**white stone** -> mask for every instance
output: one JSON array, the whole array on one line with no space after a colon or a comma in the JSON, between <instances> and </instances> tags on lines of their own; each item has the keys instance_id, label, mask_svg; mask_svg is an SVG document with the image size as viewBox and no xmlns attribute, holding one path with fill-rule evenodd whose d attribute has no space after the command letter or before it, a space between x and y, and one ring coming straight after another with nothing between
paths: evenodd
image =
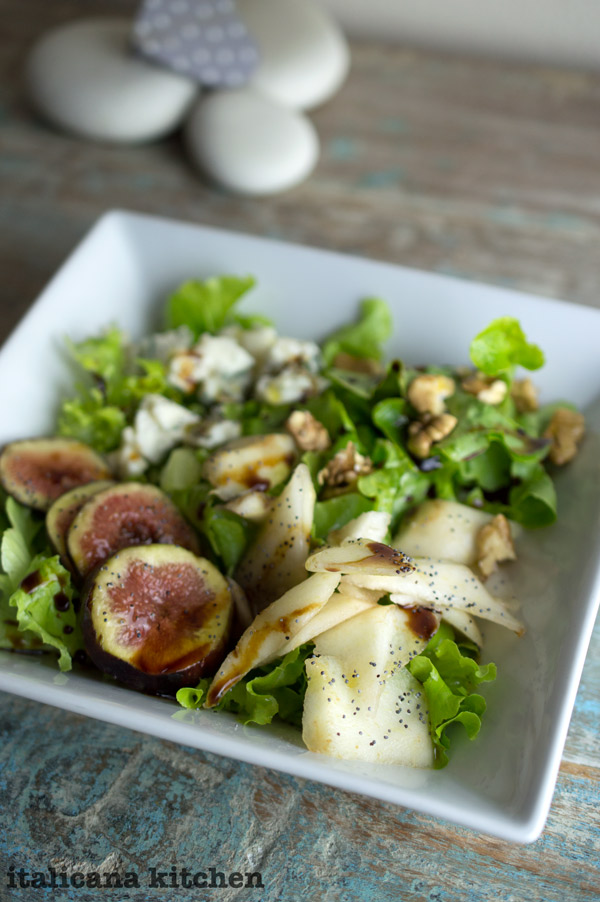
<instances>
[{"instance_id":1,"label":"white stone","mask_svg":"<svg viewBox=\"0 0 600 902\"><path fill-rule=\"evenodd\" d=\"M326 10L310 0L237 0L238 12L258 46L260 61L252 77L253 86L287 106L299 109L311 109L325 102L336 93L345 79L349 68L350 56L347 42L336 22Z\"/></svg>"},{"instance_id":2,"label":"white stone","mask_svg":"<svg viewBox=\"0 0 600 902\"><path fill-rule=\"evenodd\" d=\"M220 91L200 100L188 120L186 131L188 149L193 162L213 180L231 191L248 195L270 195L289 189L301 182L311 173L317 161L320 144L314 126L305 116L269 99L250 88L231 91Z\"/></svg>"},{"instance_id":3,"label":"white stone","mask_svg":"<svg viewBox=\"0 0 600 902\"><path fill-rule=\"evenodd\" d=\"M108 18L76 21L51 30L40 39L30 54L27 67L27 78L31 99L41 114L55 126L85 138L116 143L141 143L162 137L177 128L185 117L198 91L197 85L190 79L146 62L134 54L128 45L132 22L127 19Z\"/></svg>"}]
</instances>

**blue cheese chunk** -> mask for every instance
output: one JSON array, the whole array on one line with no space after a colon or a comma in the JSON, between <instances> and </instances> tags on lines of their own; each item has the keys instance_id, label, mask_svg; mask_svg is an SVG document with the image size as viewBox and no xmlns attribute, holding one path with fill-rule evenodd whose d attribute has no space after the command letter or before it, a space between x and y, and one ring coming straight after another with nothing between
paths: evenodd
<instances>
[{"instance_id":1,"label":"blue cheese chunk","mask_svg":"<svg viewBox=\"0 0 600 902\"><path fill-rule=\"evenodd\" d=\"M251 382L255 361L251 354L232 338L227 336L214 336L205 333L190 351L174 355L169 366L168 382L188 394L196 390L201 401L208 404L218 402L242 400Z\"/></svg>"},{"instance_id":2,"label":"blue cheese chunk","mask_svg":"<svg viewBox=\"0 0 600 902\"><path fill-rule=\"evenodd\" d=\"M188 430L199 423L200 418L182 406L157 394L148 394L142 401L136 413L133 426L123 430L121 446L116 455L117 470L122 477L141 475L150 463L157 463L173 448L182 442Z\"/></svg>"}]
</instances>

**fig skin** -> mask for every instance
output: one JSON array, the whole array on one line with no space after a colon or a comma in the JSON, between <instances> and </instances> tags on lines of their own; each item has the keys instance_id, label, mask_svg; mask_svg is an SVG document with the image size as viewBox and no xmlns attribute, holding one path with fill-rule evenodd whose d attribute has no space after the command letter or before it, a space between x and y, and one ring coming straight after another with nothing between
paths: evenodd
<instances>
[{"instance_id":1,"label":"fig skin","mask_svg":"<svg viewBox=\"0 0 600 902\"><path fill-rule=\"evenodd\" d=\"M20 503L42 511L48 510L56 499L72 489L98 480L111 479L112 475L103 458L91 448L83 443L72 439L53 437L13 442L5 446L0 456L0 482L6 491Z\"/></svg>"},{"instance_id":2,"label":"fig skin","mask_svg":"<svg viewBox=\"0 0 600 902\"><path fill-rule=\"evenodd\" d=\"M67 535L67 547L70 558L80 574L84 577L96 567L122 548L155 544L165 544L182 546L195 554L199 551L198 539L194 531L165 493L153 485L132 482L117 484L95 494L84 504L72 522Z\"/></svg>"},{"instance_id":3,"label":"fig skin","mask_svg":"<svg viewBox=\"0 0 600 902\"><path fill-rule=\"evenodd\" d=\"M110 480L101 480L92 482L80 487L71 490L58 498L49 509L46 516L46 529L50 540L54 548L63 559L68 561L68 553L66 541L68 531L76 515L86 502L95 494L115 484Z\"/></svg>"},{"instance_id":4,"label":"fig skin","mask_svg":"<svg viewBox=\"0 0 600 902\"><path fill-rule=\"evenodd\" d=\"M180 547L167 545L146 545L123 549L115 554L88 577L83 604L82 626L85 646L90 657L99 669L135 689L155 694L172 695L183 686L194 686L203 676L215 674L227 651L234 611L233 596L228 582L210 562Z\"/></svg>"}]
</instances>

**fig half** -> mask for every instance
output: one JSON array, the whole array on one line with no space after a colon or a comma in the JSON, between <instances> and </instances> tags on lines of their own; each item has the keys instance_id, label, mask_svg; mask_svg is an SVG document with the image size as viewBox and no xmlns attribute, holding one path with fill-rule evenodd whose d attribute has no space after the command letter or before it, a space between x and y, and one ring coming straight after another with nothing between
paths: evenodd
<instances>
[{"instance_id":1,"label":"fig half","mask_svg":"<svg viewBox=\"0 0 600 902\"><path fill-rule=\"evenodd\" d=\"M67 547L70 557L80 574L84 576L121 549L133 546L161 544L178 545L198 553L198 541L194 532L165 493L156 487L133 482L114 485L92 496L75 516L67 536Z\"/></svg>"},{"instance_id":2,"label":"fig half","mask_svg":"<svg viewBox=\"0 0 600 902\"><path fill-rule=\"evenodd\" d=\"M54 501L69 490L97 480L111 479L111 474L104 460L92 448L76 440L54 437L13 442L5 447L0 456L0 481L7 492L22 504L40 510L48 510Z\"/></svg>"},{"instance_id":3,"label":"fig half","mask_svg":"<svg viewBox=\"0 0 600 902\"><path fill-rule=\"evenodd\" d=\"M83 506L92 496L114 484L108 480L100 480L71 490L58 498L52 505L46 515L46 527L50 541L62 558L67 558L67 533L76 515Z\"/></svg>"},{"instance_id":4,"label":"fig half","mask_svg":"<svg viewBox=\"0 0 600 902\"><path fill-rule=\"evenodd\" d=\"M90 657L100 669L134 688L155 693L173 693L182 686L194 686L201 677L215 672L225 654L233 613L233 599L229 583L208 560L196 556L184 548L157 544L126 548L116 553L99 568L91 581L84 600L83 623L84 642Z\"/></svg>"}]
</instances>

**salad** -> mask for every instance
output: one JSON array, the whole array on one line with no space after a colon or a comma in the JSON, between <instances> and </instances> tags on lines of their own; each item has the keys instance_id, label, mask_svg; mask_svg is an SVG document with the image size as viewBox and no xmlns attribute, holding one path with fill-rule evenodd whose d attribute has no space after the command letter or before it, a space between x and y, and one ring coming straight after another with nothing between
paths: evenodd
<instances>
[{"instance_id":1,"label":"salad","mask_svg":"<svg viewBox=\"0 0 600 902\"><path fill-rule=\"evenodd\" d=\"M488 578L517 558L519 531L551 525L558 514L552 472L574 458L584 433L584 417L567 401L540 406L535 385L515 372L541 368L545 357L512 317L498 318L471 341L469 366L405 365L399 360L384 362L384 345L394 329L388 305L375 297L362 301L357 319L319 343L279 335L265 318L240 313L236 305L254 285L253 279L226 276L182 285L167 301L165 329L133 343L114 325L98 336L67 347L78 373L73 395L61 403L54 436L10 442L0 454L0 647L23 653L54 651L60 670L91 666L135 689L174 697L183 707L233 711L244 723L269 724L275 718L297 725L309 750L340 757L425 767L445 765L458 724L472 740L478 734L486 705L478 686L497 677L495 664L485 661L481 623L493 622L519 635L524 631L514 599L494 595Z\"/></svg>"}]
</instances>

